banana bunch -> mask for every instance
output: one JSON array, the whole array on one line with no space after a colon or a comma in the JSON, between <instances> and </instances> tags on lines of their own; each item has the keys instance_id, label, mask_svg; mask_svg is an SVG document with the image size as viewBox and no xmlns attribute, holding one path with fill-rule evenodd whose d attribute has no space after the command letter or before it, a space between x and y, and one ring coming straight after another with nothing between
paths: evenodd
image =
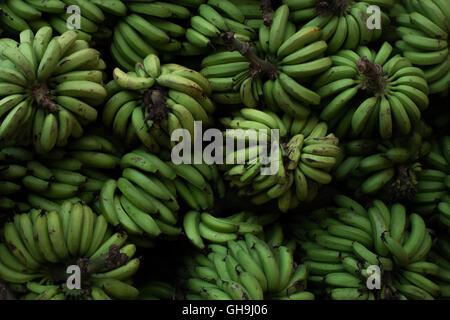
<instances>
[{"instance_id":1,"label":"banana bunch","mask_svg":"<svg viewBox=\"0 0 450 320\"><path fill-rule=\"evenodd\" d=\"M241 3L243 1L219 0L208 0L205 4L201 4L197 10L197 15L190 17L190 24L186 31L187 47L191 46L204 49L215 48L215 45L223 45L223 41L219 38L221 34L229 31L234 32L236 38L246 42L254 40L257 36L257 30L262 23L259 1L248 1ZM250 27L247 23L247 18L251 18Z\"/></svg>"},{"instance_id":2,"label":"banana bunch","mask_svg":"<svg viewBox=\"0 0 450 320\"><path fill-rule=\"evenodd\" d=\"M103 83L105 64L100 57L100 52L90 47L86 41L77 40L77 32L69 31L60 36L52 37L52 29L48 27L43 27L34 34L31 30L26 30L20 33L20 42L7 38L0 39L0 94L1 98L0 125L0 139L26 146L33 144L37 153L47 153L56 146L61 147L66 145L68 140L71 136L77 138L83 136L83 126L97 119L97 111L96 107L103 103L107 93Z\"/></svg>"},{"instance_id":3,"label":"banana bunch","mask_svg":"<svg viewBox=\"0 0 450 320\"><path fill-rule=\"evenodd\" d=\"M126 154L120 159L120 165L123 170L120 178L116 180L110 179L103 184L98 201L98 208L107 222L114 226L120 225L127 233L138 238L155 238L162 233L168 236L176 236L181 233L181 228L175 226L178 219L177 212L179 208L175 186L173 180L178 176L168 161L164 161L141 148Z\"/></svg>"},{"instance_id":4,"label":"banana bunch","mask_svg":"<svg viewBox=\"0 0 450 320\"><path fill-rule=\"evenodd\" d=\"M423 163L423 168L418 176L418 192L414 199L414 210L418 213L425 215L429 215L435 213L439 213L441 222L448 226L449 224L450 212L447 205L450 201L450 136L445 136L437 141L434 139L431 143L431 150L424 158Z\"/></svg>"},{"instance_id":5,"label":"banana bunch","mask_svg":"<svg viewBox=\"0 0 450 320\"><path fill-rule=\"evenodd\" d=\"M173 63L161 65L158 56L150 54L143 61L136 64L135 71L126 73L118 68L114 69L114 79L107 84L108 97L103 110L102 119L104 124L112 129L114 134L128 145L132 145L139 142L146 146L152 153L158 153L161 147L169 149L175 144L169 137L176 129L186 129L182 132L189 132L190 138L183 134L183 138L193 142L195 121L200 121L207 126L211 126L213 122L211 116L215 109L213 102L207 97L211 92L211 87L207 79L198 72L180 65Z\"/></svg>"},{"instance_id":6,"label":"banana bunch","mask_svg":"<svg viewBox=\"0 0 450 320\"><path fill-rule=\"evenodd\" d=\"M266 8L260 0L228 0L232 3L238 8L240 12L244 15L245 19L243 23L249 28L259 30L262 24L266 23L270 23L273 10L270 4L266 0ZM231 25L227 31L232 30L232 26ZM266 21L265 15L268 15L268 20ZM229 17L234 19L236 17ZM239 33L237 29L235 32Z\"/></svg>"},{"instance_id":7,"label":"banana bunch","mask_svg":"<svg viewBox=\"0 0 450 320\"><path fill-rule=\"evenodd\" d=\"M437 274L433 275L433 279L438 283L441 289L441 299L450 299L450 255L448 249L450 244L450 240L447 233L444 237L440 237L437 242L436 246L429 252L428 259L439 266L439 271Z\"/></svg>"},{"instance_id":8,"label":"banana bunch","mask_svg":"<svg viewBox=\"0 0 450 320\"><path fill-rule=\"evenodd\" d=\"M126 244L127 233L114 233L103 216L97 216L89 207L78 202L74 203L67 201L61 205L60 211L45 211L33 209L29 212L15 215L14 220L5 224L3 230L4 243L0 243L0 278L25 291L24 299L42 300L85 299L103 300L108 299L135 299L139 294L138 290L128 283L139 267L139 258L133 258L137 247L133 244ZM67 278L71 275L66 273L66 268L70 265L78 265L82 274L81 289L70 289L67 285Z\"/></svg>"},{"instance_id":9,"label":"banana bunch","mask_svg":"<svg viewBox=\"0 0 450 320\"><path fill-rule=\"evenodd\" d=\"M445 208L445 204L440 205L440 202L446 203L450 198L450 184L449 175L441 171L433 169L423 169L419 172L417 186L417 192L415 195L413 202L415 211L423 215L429 215L438 212L444 215L443 219L445 220L446 211Z\"/></svg>"},{"instance_id":10,"label":"banana bunch","mask_svg":"<svg viewBox=\"0 0 450 320\"><path fill-rule=\"evenodd\" d=\"M239 236L242 236L248 233L254 234L260 236L263 234L263 227L275 221L280 215L276 213L269 213L257 215L249 212L243 211L227 217L217 217L207 212L201 212L190 210L184 215L183 222L184 232L191 243L196 247L203 250L205 246L204 240L210 243L225 244L229 241L237 240ZM282 230L276 230L270 238L272 240L271 244L275 242L275 239L281 236L277 233Z\"/></svg>"},{"instance_id":11,"label":"banana bunch","mask_svg":"<svg viewBox=\"0 0 450 320\"><path fill-rule=\"evenodd\" d=\"M127 12L127 8L124 2L120 0L93 0L89 1L85 0L51 0L57 6L63 6L63 10L58 10L46 11L43 15L41 19L30 22L30 26L34 31L44 26L50 26L59 33L62 34L68 30L75 30L78 34L78 39L90 42L94 42L111 38L113 33L109 26L111 24L110 19L114 19L118 16L125 16ZM79 7L79 12L75 11L71 12L67 10L74 5ZM78 13L80 15L76 17L72 16ZM79 27L77 24L79 21Z\"/></svg>"},{"instance_id":12,"label":"banana bunch","mask_svg":"<svg viewBox=\"0 0 450 320\"><path fill-rule=\"evenodd\" d=\"M415 196L417 192L417 176L420 172L422 166L417 161L429 152L431 147L429 141L423 141L421 135L417 132L405 138L402 137L391 140L383 140L379 141L370 139L357 139L345 142L342 147L343 151L338 160L332 176L337 181L344 182L350 190L355 190L355 195L372 195L377 194L384 199L396 201L403 200L411 201Z\"/></svg>"},{"instance_id":13,"label":"banana bunch","mask_svg":"<svg viewBox=\"0 0 450 320\"><path fill-rule=\"evenodd\" d=\"M110 37L113 32L104 24L109 16L124 16L127 11L126 5L120 0L52 0L48 1L36 0L9 0L1 2L0 7L2 13L0 17L0 23L8 33L17 34L27 29L31 29L35 31L44 26L52 27L56 31L61 34L69 30L75 30L78 34L78 39L90 42L94 39L98 39ZM77 6L80 11L69 11L70 6ZM79 20L79 26L75 25Z\"/></svg>"},{"instance_id":14,"label":"banana bunch","mask_svg":"<svg viewBox=\"0 0 450 320\"><path fill-rule=\"evenodd\" d=\"M33 157L33 153L24 148L18 147L5 147L0 149L0 212L3 213L28 211L30 208L27 204L17 201L17 197L23 190L21 180L27 173L28 170L26 166L26 162L31 161Z\"/></svg>"},{"instance_id":15,"label":"banana bunch","mask_svg":"<svg viewBox=\"0 0 450 320\"><path fill-rule=\"evenodd\" d=\"M447 230L448 231L450 227L450 200L449 191L446 196L444 196L437 206L439 214L439 220L441 223ZM447 186L448 190L450 187ZM449 180L447 177L447 181Z\"/></svg>"},{"instance_id":16,"label":"banana bunch","mask_svg":"<svg viewBox=\"0 0 450 320\"><path fill-rule=\"evenodd\" d=\"M151 281L139 287L139 296L136 298L139 300L174 300L175 292L175 288L169 283L161 281L155 281Z\"/></svg>"},{"instance_id":17,"label":"banana bunch","mask_svg":"<svg viewBox=\"0 0 450 320\"><path fill-rule=\"evenodd\" d=\"M92 203L104 183L103 176L101 180L90 177L84 174L81 169L81 164L74 159L65 159L43 162L33 160L26 163L26 173L21 182L27 192L27 200L33 207L48 210L58 210L62 202L69 199L85 200L89 203ZM101 175L101 173L96 174Z\"/></svg>"},{"instance_id":18,"label":"banana bunch","mask_svg":"<svg viewBox=\"0 0 450 320\"><path fill-rule=\"evenodd\" d=\"M98 201L98 208L107 221L114 226L120 225L131 236L143 240L155 238L162 234L166 237L172 238L178 236L181 232L181 228L176 225L178 221L178 212L180 208L179 199L195 210L209 210L214 208L215 192L223 197L224 188L223 183L213 187L212 181L221 181L218 172L214 166L202 165L173 164L170 160L170 154L166 152L158 156L150 153L141 147L126 154L119 160L123 172L118 180L110 179L103 184Z\"/></svg>"},{"instance_id":19,"label":"banana bunch","mask_svg":"<svg viewBox=\"0 0 450 320\"><path fill-rule=\"evenodd\" d=\"M87 182L87 177L78 172L54 168L50 169L48 166L39 161L33 160L27 162L26 165L27 171L21 182L25 190L27 190L27 200L32 206L40 209L51 210L59 210L61 204L58 204L58 200L61 202L75 197L80 191L83 184Z\"/></svg>"},{"instance_id":20,"label":"banana bunch","mask_svg":"<svg viewBox=\"0 0 450 320\"><path fill-rule=\"evenodd\" d=\"M321 185L328 184L333 180L330 172L336 163L336 157L340 154L339 141L332 133L328 134L328 127L326 123L321 121L313 114L304 119L294 118L285 113L281 119L275 112L264 109L243 108L231 117L219 119L226 128L248 130L253 130L259 134L252 135L242 134L237 131L225 132L226 137L234 139L240 144L245 144L238 150L225 150L223 154L226 155L224 179L230 181L230 186L239 188L238 195L243 196L249 196L252 203L258 205L266 203L273 199L277 199L279 208L283 213L295 208L302 202L310 202L315 198ZM278 130L280 141L271 138L271 130ZM262 135L267 138L264 142L259 140ZM269 157L270 164L265 163L265 157ZM262 170L269 171L262 174ZM249 147L245 146L248 141Z\"/></svg>"},{"instance_id":21,"label":"banana bunch","mask_svg":"<svg viewBox=\"0 0 450 320\"><path fill-rule=\"evenodd\" d=\"M260 238L265 241L268 245L272 247L276 247L284 245L290 249L295 253L297 246L296 239L285 233L285 229L283 224L278 221L266 227L263 234L259 235Z\"/></svg>"},{"instance_id":22,"label":"banana bunch","mask_svg":"<svg viewBox=\"0 0 450 320\"><path fill-rule=\"evenodd\" d=\"M429 255L429 260L437 264L440 268L439 273L433 277L441 287L442 298L450 298L450 253L448 249L450 245L449 233L450 229L450 160L449 152L450 148L450 141L449 136L444 136L439 139L434 140L432 143L431 152L424 158L424 169L420 172L418 185L419 191L415 198L413 207L416 212L425 216L437 216L440 223L440 228L437 241Z\"/></svg>"},{"instance_id":23,"label":"banana bunch","mask_svg":"<svg viewBox=\"0 0 450 320\"><path fill-rule=\"evenodd\" d=\"M173 182L177 194L183 202L191 209L197 211L210 211L215 208L216 200L225 198L226 190L225 184L216 165L209 165L205 163L197 164L181 164L177 165L170 161L169 163L178 177Z\"/></svg>"},{"instance_id":24,"label":"banana bunch","mask_svg":"<svg viewBox=\"0 0 450 320\"><path fill-rule=\"evenodd\" d=\"M141 62L147 55L161 53L172 54L189 53L193 50L195 54L200 54L207 53L204 51L196 52L199 50L181 41L185 38L186 30L184 25L191 16L191 10L184 4L192 1L182 1L126 0L125 3L128 9L127 15L119 20L115 25L110 51L117 64L122 68L128 71L133 71L136 63Z\"/></svg>"},{"instance_id":25,"label":"banana bunch","mask_svg":"<svg viewBox=\"0 0 450 320\"><path fill-rule=\"evenodd\" d=\"M450 136L445 136L431 141L431 149L424 159L424 162L429 166L437 170L450 174Z\"/></svg>"},{"instance_id":26,"label":"banana bunch","mask_svg":"<svg viewBox=\"0 0 450 320\"><path fill-rule=\"evenodd\" d=\"M210 80L213 91L212 99L219 104L230 105L243 104L247 107L254 108L263 104L275 112L283 111L292 116L304 119L310 114L310 105L315 106L320 103L320 96L309 88L309 78L324 72L333 64L329 57L323 56L327 49L327 43L321 39L322 33L320 28L313 26L304 27L297 31L294 25L288 22L289 9L286 5L282 5L274 12L271 26L262 25L259 30L259 38L255 45L237 39L231 31L223 34L222 39L231 51L219 52L208 56L203 60L201 73Z\"/></svg>"},{"instance_id":27,"label":"banana bunch","mask_svg":"<svg viewBox=\"0 0 450 320\"><path fill-rule=\"evenodd\" d=\"M31 28L32 23L40 20L45 13L54 14L64 13L66 4L60 0L43 1L35 0L20 0L16 1L12 0L4 0L0 5L1 14L0 15L0 24L7 33L16 34L16 35L23 31Z\"/></svg>"},{"instance_id":28,"label":"banana bunch","mask_svg":"<svg viewBox=\"0 0 450 320\"><path fill-rule=\"evenodd\" d=\"M425 222L420 215L414 213L408 214L405 207L398 202L389 207L383 202L376 199L371 202L367 210L359 203L344 195L338 195L333 199L337 207L322 208L313 212L308 216L298 216L298 221L292 225L294 234L299 240L298 244L304 251L304 264L308 267L310 275L309 282L313 284L318 292L322 292L335 300L411 299L422 299L429 300L437 298L442 294L438 284L430 278L439 274L440 266L427 260L427 255L433 243L432 232L426 228ZM368 289L367 280L373 273L370 266L379 268L380 289Z\"/></svg>"},{"instance_id":29,"label":"banana bunch","mask_svg":"<svg viewBox=\"0 0 450 320\"><path fill-rule=\"evenodd\" d=\"M294 261L292 250L285 246L271 247L265 242L252 234L246 234L242 240L228 241L225 245L215 244L209 244L209 253L200 253L183 259L184 267L179 270L179 276L184 278L181 283L185 290L185 299L190 300L198 299L213 300L261 300L265 299L284 300L314 300L314 295L306 290L308 271L305 265L297 265Z\"/></svg>"},{"instance_id":30,"label":"banana bunch","mask_svg":"<svg viewBox=\"0 0 450 320\"><path fill-rule=\"evenodd\" d=\"M107 170L111 170L116 169L119 165L122 152L121 146L116 143L112 142L105 137L101 135L89 133L78 139L71 140L69 145L64 150L66 155L71 158L78 160L81 164L83 168L89 168ZM65 154L56 152L53 156L43 156L40 158L47 158L55 160L62 160Z\"/></svg>"},{"instance_id":31,"label":"banana bunch","mask_svg":"<svg viewBox=\"0 0 450 320\"><path fill-rule=\"evenodd\" d=\"M120 166L120 149L101 135L87 134L80 138L70 141L70 145L65 149L56 148L46 154L38 156L35 160L28 161L26 165L27 171L21 183L27 191L27 201L32 207L47 210L59 210L60 204L67 199L80 200L90 205L94 205L99 193L105 182L115 175L113 170Z\"/></svg>"},{"instance_id":32,"label":"banana bunch","mask_svg":"<svg viewBox=\"0 0 450 320\"><path fill-rule=\"evenodd\" d=\"M448 44L448 36L450 32L450 4L444 0L417 1L403 0L404 10L395 14L397 25L396 32L400 40L395 41L395 45L402 53L413 65L418 66L424 71L424 76L429 85L429 89L430 93L437 93L448 94L448 90L450 79L450 60Z\"/></svg>"},{"instance_id":33,"label":"banana bunch","mask_svg":"<svg viewBox=\"0 0 450 320\"><path fill-rule=\"evenodd\" d=\"M394 48L386 41L377 52L364 46L359 47L355 50L340 50L335 55L330 57L333 62L333 66L314 80L312 87L321 96L324 106L320 115L321 119L329 122L331 128L339 127L340 137L344 135L365 137L370 138L377 134L384 139L389 139L394 136L406 135L412 131L412 127L420 120L422 111L426 109L429 102L428 97L429 89L422 70L413 66L409 60L399 54L393 54Z\"/></svg>"},{"instance_id":34,"label":"banana bunch","mask_svg":"<svg viewBox=\"0 0 450 320\"><path fill-rule=\"evenodd\" d=\"M327 53L335 53L341 49L348 49L352 50L361 45L366 45L379 39L385 29L390 23L389 16L382 10L380 10L381 25L372 29L368 27L368 21L373 13L367 8L373 4L380 6L384 9L388 9L393 6L394 0L373 1L369 0L344 1L334 0L319 1L313 0L283 0L282 2L290 8L290 20L298 24L306 26L314 26L322 29L322 39L328 43Z\"/></svg>"}]
</instances>

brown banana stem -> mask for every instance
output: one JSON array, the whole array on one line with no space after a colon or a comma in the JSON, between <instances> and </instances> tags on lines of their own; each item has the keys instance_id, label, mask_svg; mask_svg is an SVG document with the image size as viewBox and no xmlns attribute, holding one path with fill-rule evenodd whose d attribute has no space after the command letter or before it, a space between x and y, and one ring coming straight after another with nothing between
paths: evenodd
<instances>
[{"instance_id":1,"label":"brown banana stem","mask_svg":"<svg viewBox=\"0 0 450 320\"><path fill-rule=\"evenodd\" d=\"M253 77L261 73L268 75L272 79L276 77L277 73L277 67L273 64L267 60L264 60L257 56L255 49L247 42L242 41L234 37L234 32L228 31L230 32L226 32L222 35L222 39L227 46L230 51L237 51L247 58L251 64L251 74Z\"/></svg>"},{"instance_id":2,"label":"brown banana stem","mask_svg":"<svg viewBox=\"0 0 450 320\"><path fill-rule=\"evenodd\" d=\"M262 13L264 25L269 26L272 24L272 14L273 12L271 0L261 0L260 11L261 9Z\"/></svg>"},{"instance_id":3,"label":"brown banana stem","mask_svg":"<svg viewBox=\"0 0 450 320\"><path fill-rule=\"evenodd\" d=\"M365 78L364 83L363 81L362 89L371 91L375 94L381 94L383 93L387 83L387 79L383 75L383 70L381 65L373 63L374 62L369 61L367 57L363 55L357 62L357 67L359 71Z\"/></svg>"}]
</instances>

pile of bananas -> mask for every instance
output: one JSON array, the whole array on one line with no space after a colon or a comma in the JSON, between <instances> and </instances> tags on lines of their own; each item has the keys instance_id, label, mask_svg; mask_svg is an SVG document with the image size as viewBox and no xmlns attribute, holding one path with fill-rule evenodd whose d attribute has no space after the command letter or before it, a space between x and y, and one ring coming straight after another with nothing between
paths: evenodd
<instances>
[{"instance_id":1,"label":"pile of bananas","mask_svg":"<svg viewBox=\"0 0 450 320\"><path fill-rule=\"evenodd\" d=\"M349 197L340 195L335 198L336 207L324 208L313 212L307 217L299 216L294 233L299 241L299 245L304 251L304 264L308 266L310 274L309 281L319 291L325 292L333 300L350 299L368 300L379 299L433 299L441 296L441 290L438 284L431 280L431 276L440 276L440 267L426 258L433 242L433 236L427 228L421 216L414 213L408 213L402 204L396 203L389 207L382 201L374 199L367 210ZM373 267L378 268L382 286L376 290L369 290L366 281L373 273Z\"/></svg>"},{"instance_id":2,"label":"pile of bananas","mask_svg":"<svg viewBox=\"0 0 450 320\"><path fill-rule=\"evenodd\" d=\"M431 93L444 93L448 91L450 79L450 60L448 44L448 37L450 30L450 11L447 3L443 0L420 1L410 0L404 0L402 3L404 7L399 4L397 10L395 17L398 25L396 32L400 40L395 41L395 45L411 63L423 69L425 78L429 85L429 89Z\"/></svg>"},{"instance_id":3,"label":"pile of bananas","mask_svg":"<svg viewBox=\"0 0 450 320\"><path fill-rule=\"evenodd\" d=\"M237 130L232 139L244 141L244 147L235 151L225 151L226 157L226 163L235 163L226 166L225 179L230 181L230 186L239 188L239 195L251 196L251 202L257 205L263 204L273 199L277 199L279 208L283 213L296 208L303 201L309 202L315 199L321 185L328 184L333 180L330 172L336 163L336 157L340 154L339 141L332 133L328 133L328 127L326 123L320 121L313 113L304 119L294 118L285 113L281 119L277 114L269 110L260 110L249 108L244 108L228 117L219 119L226 128L247 130L253 129L266 134L265 145L261 145L260 136L241 135ZM280 143L271 144L271 130L279 130ZM277 165L277 173L262 174L263 167ZM264 163L264 156L270 158L271 164ZM245 140L249 140L249 147L245 146Z\"/></svg>"},{"instance_id":4,"label":"pile of bananas","mask_svg":"<svg viewBox=\"0 0 450 320\"><path fill-rule=\"evenodd\" d=\"M154 54L149 54L144 60L136 64L134 70L127 73L118 68L114 69L114 79L107 84L108 97L103 110L102 118L105 125L111 127L115 136L132 146L136 142L142 143L152 152L158 153L161 147L171 149L170 135L177 129L186 129L190 135L190 141L194 141L194 133L195 121L200 121L207 126L211 126L213 122L211 116L215 109L214 103L207 97L211 92L211 86L207 79L198 72L178 64L172 63L160 65L160 59Z\"/></svg>"},{"instance_id":5,"label":"pile of bananas","mask_svg":"<svg viewBox=\"0 0 450 320\"><path fill-rule=\"evenodd\" d=\"M210 252L206 254L199 253L192 256L188 256L183 259L184 267L179 270L179 275L185 279L181 283L186 289L185 299L190 300L204 299L209 300L261 300L265 299L284 300L314 300L314 295L306 290L308 275L308 269L304 264L296 265L292 250L285 246L281 246L274 248L269 247L266 242L251 234L246 234L243 240L229 241L225 245L213 244L209 245Z\"/></svg>"},{"instance_id":6,"label":"pile of bananas","mask_svg":"<svg viewBox=\"0 0 450 320\"><path fill-rule=\"evenodd\" d=\"M333 61L332 67L314 80L312 87L320 96L323 100L323 108L320 114L321 119L329 122L331 128L340 127L341 136L357 136L368 137L379 136L385 139L410 134L412 127L421 119L421 112L427 108L429 103L428 95L429 89L422 69L413 66L407 58L395 53L394 48L386 41L378 50L372 50L365 46L361 46L354 50L341 50L329 58Z\"/></svg>"},{"instance_id":7,"label":"pile of bananas","mask_svg":"<svg viewBox=\"0 0 450 320\"><path fill-rule=\"evenodd\" d=\"M140 292L130 284L133 276L139 268L139 259L133 257L136 251L136 247L133 243L126 244L127 233L113 233L106 220L101 216L97 216L88 206L67 201L62 204L60 211L44 211L33 209L29 212L15 215L13 222L7 222L4 226L2 235L4 240L0 245L0 277L11 284L15 291L21 293L23 299L59 300L70 299L92 299L96 300L115 299L135 299ZM82 289L73 289L67 288L67 277L66 268L71 265L78 265L82 273Z\"/></svg>"},{"instance_id":8,"label":"pile of bananas","mask_svg":"<svg viewBox=\"0 0 450 320\"><path fill-rule=\"evenodd\" d=\"M57 300L157 299L172 300L211 299L365 300L450 299L450 113L448 108L450 1L446 0L219 0L0 0L0 299ZM69 265L80 271L77 277L66 272Z\"/></svg>"},{"instance_id":9,"label":"pile of bananas","mask_svg":"<svg viewBox=\"0 0 450 320\"><path fill-rule=\"evenodd\" d=\"M1 117L0 124L0 141L8 143L14 143L26 146L33 144L37 153L47 153L57 146L61 147L66 145L68 140L71 136L77 138L83 136L83 126L97 119L97 111L96 107L102 104L107 94L103 84L104 70L106 66L98 50L89 47L88 42L81 40L77 40L77 33L73 31L68 31L58 37L52 37L53 30L49 27L43 27L34 34L31 30L25 30L20 33L20 42L7 38L0 39L0 57L1 61L0 74Z\"/></svg>"},{"instance_id":10,"label":"pile of bananas","mask_svg":"<svg viewBox=\"0 0 450 320\"><path fill-rule=\"evenodd\" d=\"M328 0L324 1L308 0L283 0L282 2L288 6L291 11L290 16L291 21L309 26L316 26L323 30L322 40L328 41L328 53L334 53L341 49L355 49L360 45L366 45L371 42L378 40L390 22L389 16L382 10L380 11L381 17L381 24L380 28L368 28L367 24L370 14L369 6L374 4L382 7L382 9L388 9L393 6L394 0L388 0L377 1L367 0L346 1Z\"/></svg>"}]
</instances>

